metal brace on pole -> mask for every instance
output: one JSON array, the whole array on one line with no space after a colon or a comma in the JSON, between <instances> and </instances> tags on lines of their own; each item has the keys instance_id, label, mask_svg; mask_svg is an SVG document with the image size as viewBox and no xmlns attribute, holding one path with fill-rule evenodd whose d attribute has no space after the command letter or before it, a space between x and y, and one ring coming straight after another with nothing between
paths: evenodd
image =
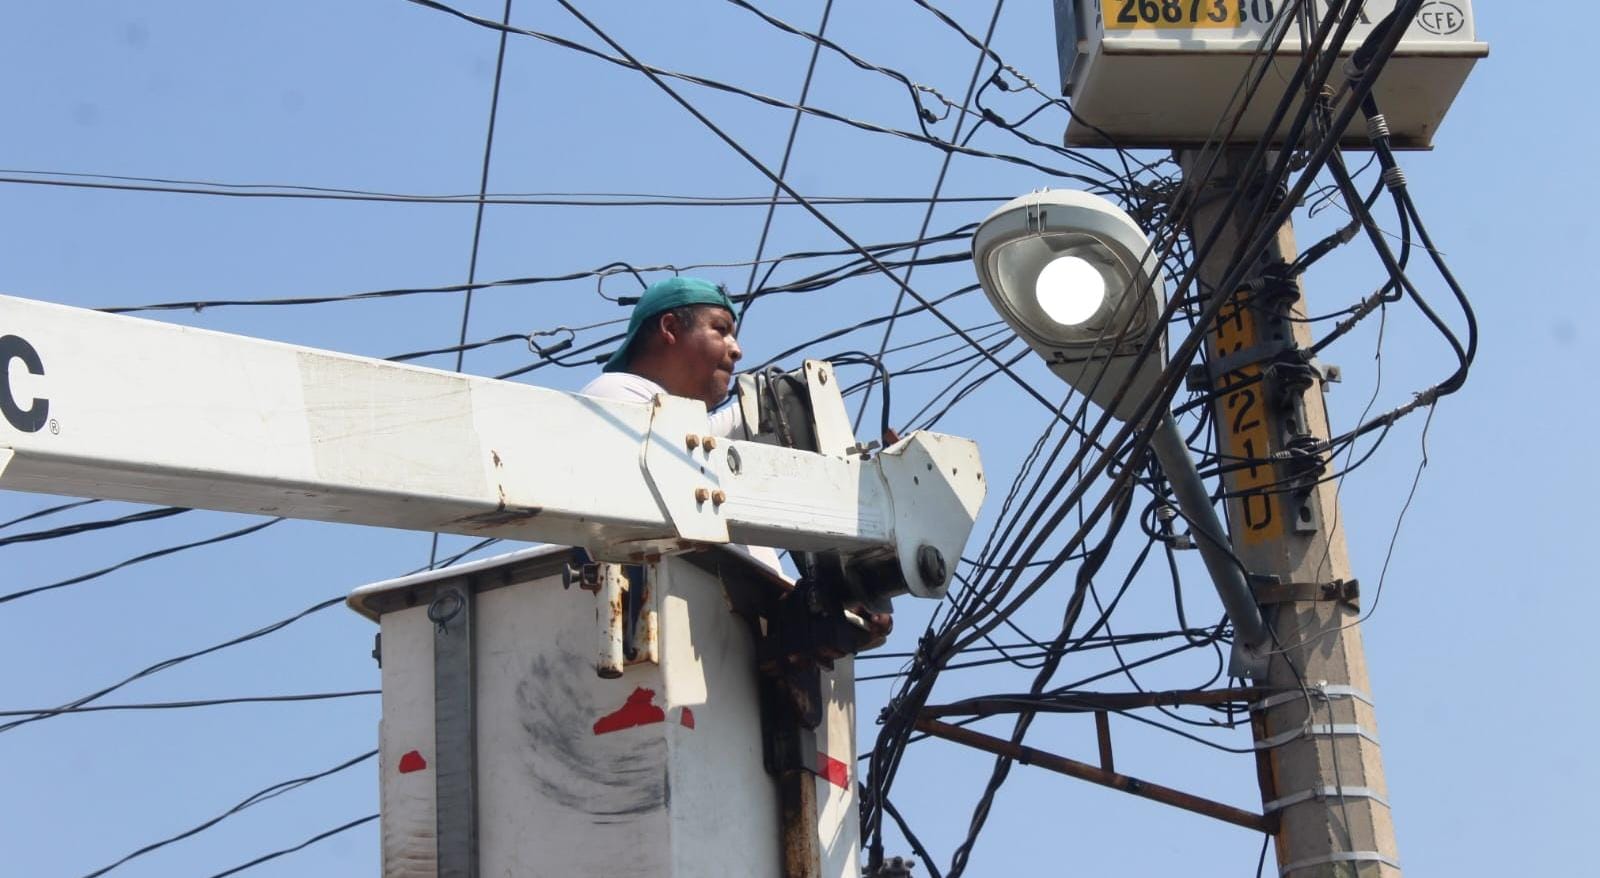
<instances>
[{"instance_id":1,"label":"metal brace on pole","mask_svg":"<svg viewBox=\"0 0 1600 878\"><path fill-rule=\"evenodd\" d=\"M434 625L434 670L437 878L478 878L478 821L476 787L477 764L474 647L474 598L469 586L462 584L440 592L426 610L429 619Z\"/></svg>"}]
</instances>

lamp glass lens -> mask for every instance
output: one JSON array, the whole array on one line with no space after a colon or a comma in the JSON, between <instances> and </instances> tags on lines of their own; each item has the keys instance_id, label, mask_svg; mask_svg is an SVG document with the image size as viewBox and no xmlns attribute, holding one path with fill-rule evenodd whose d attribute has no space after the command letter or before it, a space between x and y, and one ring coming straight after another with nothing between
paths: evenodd
<instances>
[{"instance_id":1,"label":"lamp glass lens","mask_svg":"<svg viewBox=\"0 0 1600 878\"><path fill-rule=\"evenodd\" d=\"M1100 271L1086 259L1073 255L1064 255L1051 260L1042 267L1035 282L1035 293L1040 309L1052 320L1064 326L1077 326L1086 322L1100 310L1107 293L1105 279Z\"/></svg>"}]
</instances>

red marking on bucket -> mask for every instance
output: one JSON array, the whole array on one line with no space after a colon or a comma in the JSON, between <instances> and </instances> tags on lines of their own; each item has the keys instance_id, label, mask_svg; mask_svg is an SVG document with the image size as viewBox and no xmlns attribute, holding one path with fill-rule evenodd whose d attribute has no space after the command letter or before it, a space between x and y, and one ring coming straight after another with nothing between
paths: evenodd
<instances>
[{"instance_id":1,"label":"red marking on bucket","mask_svg":"<svg viewBox=\"0 0 1600 878\"><path fill-rule=\"evenodd\" d=\"M638 686L628 697L624 705L616 711L600 718L593 724L593 734L599 735L639 726L665 721L665 714L661 707L654 704L655 690Z\"/></svg>"},{"instance_id":2,"label":"red marking on bucket","mask_svg":"<svg viewBox=\"0 0 1600 878\"><path fill-rule=\"evenodd\" d=\"M680 723L683 727L690 729L695 729L695 718L691 708L685 707L681 710Z\"/></svg>"},{"instance_id":3,"label":"red marking on bucket","mask_svg":"<svg viewBox=\"0 0 1600 878\"><path fill-rule=\"evenodd\" d=\"M423 756L415 749L404 754L400 759L398 765L398 771L401 773L410 773L426 769L427 763Z\"/></svg>"},{"instance_id":4,"label":"red marking on bucket","mask_svg":"<svg viewBox=\"0 0 1600 878\"><path fill-rule=\"evenodd\" d=\"M849 790L849 767L846 763L829 756L825 753L819 752L818 757L819 774L830 783L842 789Z\"/></svg>"}]
</instances>

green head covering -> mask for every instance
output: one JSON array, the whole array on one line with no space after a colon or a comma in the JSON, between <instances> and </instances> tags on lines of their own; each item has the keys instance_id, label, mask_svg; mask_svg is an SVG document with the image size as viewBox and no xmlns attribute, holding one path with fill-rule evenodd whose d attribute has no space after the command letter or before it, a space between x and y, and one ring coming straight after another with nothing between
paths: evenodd
<instances>
[{"instance_id":1,"label":"green head covering","mask_svg":"<svg viewBox=\"0 0 1600 878\"><path fill-rule=\"evenodd\" d=\"M603 368L604 372L622 371L627 367L633 344L642 328L648 321L664 312L684 306L703 304L721 307L732 313L736 313L732 302L720 286L704 279L682 276L676 276L651 285L644 292L635 306L630 319L627 334L618 350L608 359Z\"/></svg>"}]
</instances>

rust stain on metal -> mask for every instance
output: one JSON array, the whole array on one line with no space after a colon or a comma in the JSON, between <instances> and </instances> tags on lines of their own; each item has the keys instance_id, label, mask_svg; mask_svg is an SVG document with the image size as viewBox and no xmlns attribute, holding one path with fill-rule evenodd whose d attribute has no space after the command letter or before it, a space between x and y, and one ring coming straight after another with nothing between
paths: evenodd
<instances>
[{"instance_id":1,"label":"rust stain on metal","mask_svg":"<svg viewBox=\"0 0 1600 878\"><path fill-rule=\"evenodd\" d=\"M624 590L618 589L609 600L610 625L612 630L620 630L624 620Z\"/></svg>"},{"instance_id":2,"label":"rust stain on metal","mask_svg":"<svg viewBox=\"0 0 1600 878\"><path fill-rule=\"evenodd\" d=\"M1275 822L1271 817L1257 814L1170 788L1025 746L920 716L914 725L917 730L933 736L963 744L995 755L1004 756L1026 765L1036 766L1071 777L1139 796L1259 832L1270 833L1276 829Z\"/></svg>"},{"instance_id":3,"label":"rust stain on metal","mask_svg":"<svg viewBox=\"0 0 1600 878\"><path fill-rule=\"evenodd\" d=\"M812 774L805 771L791 771L779 778L782 862L781 878L818 878L821 874L821 854L818 827L816 792Z\"/></svg>"},{"instance_id":4,"label":"rust stain on metal","mask_svg":"<svg viewBox=\"0 0 1600 878\"><path fill-rule=\"evenodd\" d=\"M491 449L491 455L493 464L496 468L500 468L503 464L501 458L496 450Z\"/></svg>"},{"instance_id":5,"label":"rust stain on metal","mask_svg":"<svg viewBox=\"0 0 1600 878\"><path fill-rule=\"evenodd\" d=\"M464 526L469 529L477 530L523 523L536 517L542 513L542 507L513 505L507 505L502 497L495 510L462 517L451 523Z\"/></svg>"}]
</instances>

